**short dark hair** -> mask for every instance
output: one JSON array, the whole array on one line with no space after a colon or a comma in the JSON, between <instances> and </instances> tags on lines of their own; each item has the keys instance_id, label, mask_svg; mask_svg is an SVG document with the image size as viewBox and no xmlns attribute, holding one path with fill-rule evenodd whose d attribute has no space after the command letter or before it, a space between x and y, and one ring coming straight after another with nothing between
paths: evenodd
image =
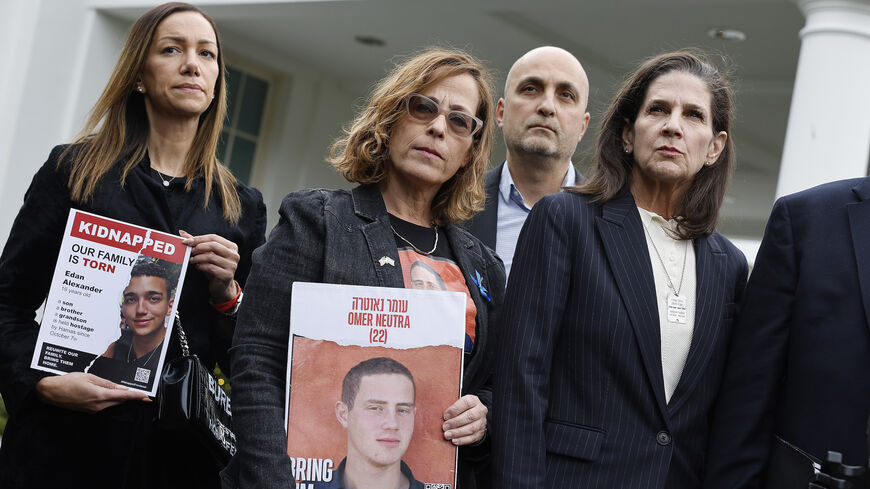
<instances>
[{"instance_id":1,"label":"short dark hair","mask_svg":"<svg viewBox=\"0 0 870 489\"><path fill-rule=\"evenodd\" d=\"M576 192L594 195L597 201L606 202L629 190L634 156L623 151L623 132L625 128L633 125L644 101L649 87L658 77L671 72L682 72L693 75L705 83L711 94L712 127L714 134L724 130L729 135L715 165L702 167L695 176L683 200L680 213L684 219L678 221L677 235L682 239L692 239L713 232L736 162L732 135L730 130L734 109L733 91L725 73L719 70L706 53L694 48L659 55L646 60L623 84L604 115L596 142L596 149L589 180L585 184L567 189Z\"/></svg>"},{"instance_id":2,"label":"short dark hair","mask_svg":"<svg viewBox=\"0 0 870 489\"><path fill-rule=\"evenodd\" d=\"M411 381L415 397L416 395L416 385L413 377L409 369L399 362L391 358L385 357L376 357L361 362L350 369L345 376L342 385L342 402L347 405L349 409L353 407L353 403L359 390L362 377L371 375L390 374L397 374L406 376Z\"/></svg>"},{"instance_id":3,"label":"short dark hair","mask_svg":"<svg viewBox=\"0 0 870 489\"><path fill-rule=\"evenodd\" d=\"M444 281L439 272L438 272L427 263L421 260L417 260L410 266L409 276L415 268L422 268L428 271L433 274L436 278L441 289L446 291L446 285Z\"/></svg>"},{"instance_id":4,"label":"short dark hair","mask_svg":"<svg viewBox=\"0 0 870 489\"><path fill-rule=\"evenodd\" d=\"M140 256L133 265L130 274L131 279L134 277L145 276L162 278L166 285L166 290L169 298L173 298L176 285L176 278L167 268L161 260L143 256Z\"/></svg>"}]
</instances>

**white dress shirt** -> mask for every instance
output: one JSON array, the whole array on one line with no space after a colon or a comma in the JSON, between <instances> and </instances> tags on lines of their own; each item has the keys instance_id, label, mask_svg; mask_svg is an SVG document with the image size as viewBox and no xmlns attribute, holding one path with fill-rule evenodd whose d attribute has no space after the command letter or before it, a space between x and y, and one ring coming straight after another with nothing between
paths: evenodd
<instances>
[{"instance_id":1,"label":"white dress shirt","mask_svg":"<svg viewBox=\"0 0 870 489\"><path fill-rule=\"evenodd\" d=\"M507 162L503 165L500 179L497 220L496 252L504 261L506 276L509 276L517 241L523 225L531 209L525 202L520 192L514 184ZM572 162L562 183L562 187L576 185L576 171Z\"/></svg>"}]
</instances>

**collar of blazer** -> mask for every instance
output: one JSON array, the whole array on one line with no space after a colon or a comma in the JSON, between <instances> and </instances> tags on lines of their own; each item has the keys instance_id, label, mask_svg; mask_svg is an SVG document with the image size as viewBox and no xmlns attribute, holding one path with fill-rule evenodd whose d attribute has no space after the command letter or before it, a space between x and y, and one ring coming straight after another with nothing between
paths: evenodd
<instances>
[{"instance_id":1,"label":"collar of blazer","mask_svg":"<svg viewBox=\"0 0 870 489\"><path fill-rule=\"evenodd\" d=\"M853 193L856 195L859 200L864 201L870 200L870 177L865 177L858 182L852 189Z\"/></svg>"},{"instance_id":2,"label":"collar of blazer","mask_svg":"<svg viewBox=\"0 0 870 489\"><path fill-rule=\"evenodd\" d=\"M846 204L853 248L855 255L861 295L864 306L865 320L870 327L870 254L867 250L867 244L870 240L870 177L866 177L856 184L851 190L860 201Z\"/></svg>"}]
</instances>

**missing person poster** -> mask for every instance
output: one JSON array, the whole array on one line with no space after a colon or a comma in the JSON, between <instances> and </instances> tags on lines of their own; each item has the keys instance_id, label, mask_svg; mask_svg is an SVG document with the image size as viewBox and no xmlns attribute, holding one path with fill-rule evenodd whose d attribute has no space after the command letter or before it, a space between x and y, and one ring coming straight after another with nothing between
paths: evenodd
<instances>
[{"instance_id":1,"label":"missing person poster","mask_svg":"<svg viewBox=\"0 0 870 489\"><path fill-rule=\"evenodd\" d=\"M297 489L341 488L359 486L362 481L373 487L409 487L413 489L450 489L455 487L457 449L442 436L443 412L460 397L465 336L466 294L454 292L306 283L293 284L288 367L288 399L286 413L289 455Z\"/></svg>"},{"instance_id":2,"label":"missing person poster","mask_svg":"<svg viewBox=\"0 0 870 489\"><path fill-rule=\"evenodd\" d=\"M88 372L121 385L155 395L157 387L156 379L161 371L175 316L190 252L180 237L71 209L45 308L31 367L55 373Z\"/></svg>"}]
</instances>

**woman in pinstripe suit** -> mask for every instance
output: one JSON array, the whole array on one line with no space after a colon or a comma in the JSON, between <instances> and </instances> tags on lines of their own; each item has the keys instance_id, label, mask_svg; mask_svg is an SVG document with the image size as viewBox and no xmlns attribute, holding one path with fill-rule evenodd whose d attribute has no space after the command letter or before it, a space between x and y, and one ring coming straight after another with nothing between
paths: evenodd
<instances>
[{"instance_id":1,"label":"woman in pinstripe suit","mask_svg":"<svg viewBox=\"0 0 870 489\"><path fill-rule=\"evenodd\" d=\"M698 488L703 471L709 417L720 381L733 317L746 280L747 266L743 254L714 229L735 161L729 130L733 104L732 93L720 71L701 53L686 51L660 55L645 62L624 84L603 118L591 179L585 185L545 198L534 206L520 237L505 302L505 321L499 351L492 424L495 486L502 489L555 487L624 488Z\"/></svg>"}]
</instances>

